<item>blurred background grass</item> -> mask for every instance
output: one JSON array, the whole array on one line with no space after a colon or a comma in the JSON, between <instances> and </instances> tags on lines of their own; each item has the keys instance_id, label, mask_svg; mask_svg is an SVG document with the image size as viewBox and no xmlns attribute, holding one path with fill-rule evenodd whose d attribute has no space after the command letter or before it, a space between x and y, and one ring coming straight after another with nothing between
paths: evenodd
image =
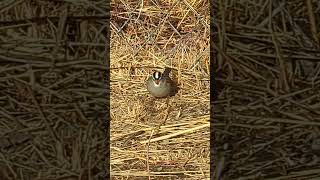
<instances>
[{"instance_id":1,"label":"blurred background grass","mask_svg":"<svg viewBox=\"0 0 320 180\"><path fill-rule=\"evenodd\" d=\"M253 0L233 1L229 0L223 1L219 0L212 4L213 8L214 24L216 31L211 35L215 37L213 45L216 55L213 62L215 66L217 84L220 88L218 98L213 104L214 117L211 125L215 136L214 142L215 150L213 168L216 178L221 179L306 179L319 178L319 146L315 144L319 141L319 90L320 54L319 48L320 6L319 1L308 0L304 1L263 1Z\"/></svg>"}]
</instances>

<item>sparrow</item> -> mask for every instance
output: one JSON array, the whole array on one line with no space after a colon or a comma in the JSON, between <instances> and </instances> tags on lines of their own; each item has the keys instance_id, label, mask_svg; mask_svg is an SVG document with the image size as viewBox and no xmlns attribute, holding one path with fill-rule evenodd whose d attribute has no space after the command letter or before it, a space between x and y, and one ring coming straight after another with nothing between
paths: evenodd
<instances>
[{"instance_id":1,"label":"sparrow","mask_svg":"<svg viewBox=\"0 0 320 180\"><path fill-rule=\"evenodd\" d=\"M153 96L157 98L162 98L174 95L176 92L176 86L169 76L170 72L171 72L171 68L166 67L163 73L156 71L148 78L146 84L148 92Z\"/></svg>"}]
</instances>

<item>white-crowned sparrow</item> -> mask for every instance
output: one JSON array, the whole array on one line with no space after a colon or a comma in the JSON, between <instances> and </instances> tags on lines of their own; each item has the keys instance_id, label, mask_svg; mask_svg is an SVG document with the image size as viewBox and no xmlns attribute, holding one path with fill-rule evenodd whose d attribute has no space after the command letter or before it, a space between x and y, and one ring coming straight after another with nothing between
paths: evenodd
<instances>
[{"instance_id":1,"label":"white-crowned sparrow","mask_svg":"<svg viewBox=\"0 0 320 180\"><path fill-rule=\"evenodd\" d=\"M171 69L166 67L163 73L156 71L149 77L146 83L147 89L151 95L155 96L153 97L161 98L171 96L175 94L177 89L175 83L170 79L169 74L171 70Z\"/></svg>"}]
</instances>

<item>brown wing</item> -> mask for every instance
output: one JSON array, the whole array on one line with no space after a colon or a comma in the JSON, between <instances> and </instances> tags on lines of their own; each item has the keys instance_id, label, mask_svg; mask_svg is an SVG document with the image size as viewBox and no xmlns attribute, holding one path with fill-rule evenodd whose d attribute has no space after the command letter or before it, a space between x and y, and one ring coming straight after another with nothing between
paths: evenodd
<instances>
[{"instance_id":1,"label":"brown wing","mask_svg":"<svg viewBox=\"0 0 320 180\"><path fill-rule=\"evenodd\" d=\"M167 67L165 67L165 69L162 75L162 77L169 77L170 71L171 73L171 68Z\"/></svg>"}]
</instances>

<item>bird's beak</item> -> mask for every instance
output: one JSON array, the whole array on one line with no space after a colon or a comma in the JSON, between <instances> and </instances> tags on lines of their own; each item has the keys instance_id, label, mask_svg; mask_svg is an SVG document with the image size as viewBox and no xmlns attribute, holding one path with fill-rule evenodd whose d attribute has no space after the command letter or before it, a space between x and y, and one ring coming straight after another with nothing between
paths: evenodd
<instances>
[{"instance_id":1,"label":"bird's beak","mask_svg":"<svg viewBox=\"0 0 320 180\"><path fill-rule=\"evenodd\" d=\"M155 82L158 86L160 84L160 80L155 80Z\"/></svg>"}]
</instances>

